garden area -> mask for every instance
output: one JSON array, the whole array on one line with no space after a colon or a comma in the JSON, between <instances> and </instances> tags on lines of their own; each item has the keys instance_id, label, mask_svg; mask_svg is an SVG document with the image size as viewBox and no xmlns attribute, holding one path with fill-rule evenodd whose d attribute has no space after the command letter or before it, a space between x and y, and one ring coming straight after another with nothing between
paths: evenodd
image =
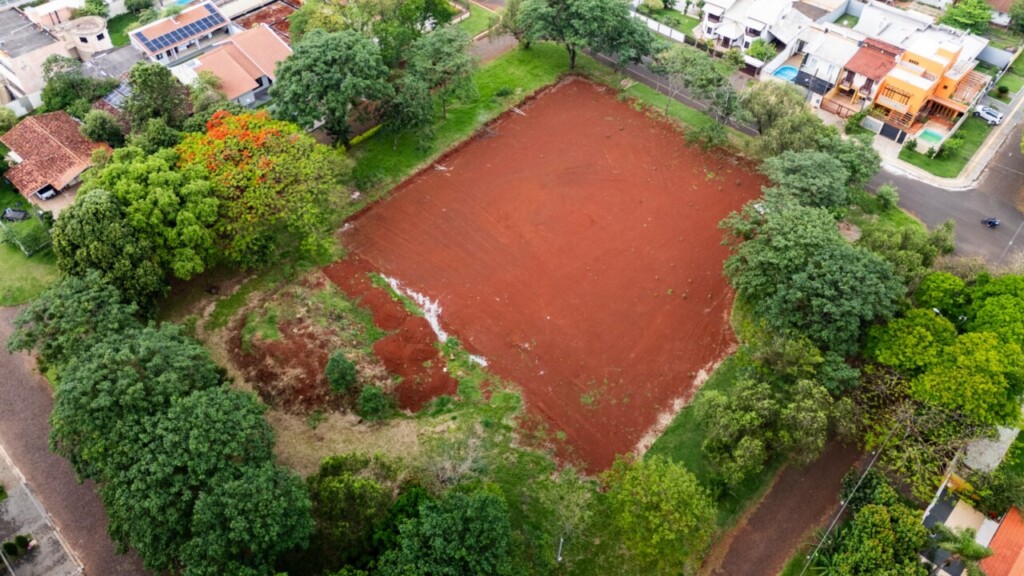
<instances>
[{"instance_id":1,"label":"garden area","mask_svg":"<svg viewBox=\"0 0 1024 576\"><path fill-rule=\"evenodd\" d=\"M1012 99L1024 86L1024 62L1018 57L1008 68L996 83L995 87L990 91L988 95L1005 103L1009 103ZM990 75L994 78L998 74L999 70L989 65L978 64L977 71Z\"/></svg>"},{"instance_id":2,"label":"garden area","mask_svg":"<svg viewBox=\"0 0 1024 576\"><path fill-rule=\"evenodd\" d=\"M661 8L648 8L645 2L641 7L641 13L682 33L691 39L694 38L693 30L700 24L700 19L684 14L678 10ZM656 4L660 6L662 2L658 1Z\"/></svg>"},{"instance_id":3,"label":"garden area","mask_svg":"<svg viewBox=\"0 0 1024 576\"><path fill-rule=\"evenodd\" d=\"M123 14L110 18L107 22L108 30L112 44L116 47L120 47L127 46L130 42L128 32L132 29L138 26L138 15L130 11Z\"/></svg>"},{"instance_id":4,"label":"garden area","mask_svg":"<svg viewBox=\"0 0 1024 576\"><path fill-rule=\"evenodd\" d=\"M934 155L923 154L914 150L912 146L905 144L899 154L899 159L909 163L937 176L947 178L954 178L958 176L969 162L975 153L981 146L993 128L980 118L969 117L961 126L954 136L950 137Z\"/></svg>"},{"instance_id":5,"label":"garden area","mask_svg":"<svg viewBox=\"0 0 1024 576\"><path fill-rule=\"evenodd\" d=\"M49 237L43 225L37 217L31 217L23 222L0 222L0 287L0 306L9 306L23 304L39 293L58 276L52 252L48 249ZM34 207L4 181L0 180L0 212L7 208L13 208L34 214ZM32 254L28 257L20 246L25 246Z\"/></svg>"}]
</instances>

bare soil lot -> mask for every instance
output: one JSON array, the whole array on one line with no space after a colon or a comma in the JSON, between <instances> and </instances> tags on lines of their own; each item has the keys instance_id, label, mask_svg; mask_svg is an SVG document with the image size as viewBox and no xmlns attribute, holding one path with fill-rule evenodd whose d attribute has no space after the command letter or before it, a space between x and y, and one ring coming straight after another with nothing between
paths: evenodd
<instances>
[{"instance_id":1,"label":"bare soil lot","mask_svg":"<svg viewBox=\"0 0 1024 576\"><path fill-rule=\"evenodd\" d=\"M616 100L609 90L575 78L545 92L515 113L508 113L466 144L400 186L393 194L352 221L342 239L357 257L441 306L441 325L471 352L485 357L493 373L522 387L530 416L547 424L547 431L569 445L569 455L593 471L607 467L617 454L629 453L677 398L689 398L697 375L722 357L735 343L727 321L733 296L720 270L727 254L717 222L757 194L762 181L745 163L720 150L709 153L687 145L679 131ZM344 289L344 278L330 270L327 275Z\"/></svg>"}]
</instances>

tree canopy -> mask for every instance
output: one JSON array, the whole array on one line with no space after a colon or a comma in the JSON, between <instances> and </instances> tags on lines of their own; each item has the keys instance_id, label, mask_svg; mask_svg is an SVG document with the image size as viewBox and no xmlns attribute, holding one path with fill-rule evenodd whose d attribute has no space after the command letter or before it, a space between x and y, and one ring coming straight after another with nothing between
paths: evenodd
<instances>
[{"instance_id":1,"label":"tree canopy","mask_svg":"<svg viewBox=\"0 0 1024 576\"><path fill-rule=\"evenodd\" d=\"M75 202L63 211L52 230L53 246L58 269L65 274L81 276L91 269L99 271L105 279L120 291L125 299L148 309L155 298L163 294L167 287L166 278L151 240L134 229L126 220L124 210L114 194L105 190L95 189L79 196Z\"/></svg>"},{"instance_id":2,"label":"tree canopy","mask_svg":"<svg viewBox=\"0 0 1024 576\"><path fill-rule=\"evenodd\" d=\"M214 197L218 200L219 218L215 226L220 250L230 261L243 266L257 266L273 260L288 245L298 246L304 254L321 254L325 248L328 219L331 207L340 203L341 179L347 167L341 154L319 144L293 124L272 119L264 112L235 115L219 111L214 115L205 134L189 134L178 147L179 169L197 180L207 180L212 184Z\"/></svg>"},{"instance_id":3,"label":"tree canopy","mask_svg":"<svg viewBox=\"0 0 1024 576\"><path fill-rule=\"evenodd\" d=\"M275 116L309 127L322 118L328 131L342 139L344 144L348 146L350 114L364 100L386 100L393 89L388 81L389 71L383 60L380 48L373 40L358 32L351 30L330 33L317 29L308 33L295 45L293 54L277 66L277 80L271 88L271 94L275 101Z\"/></svg>"},{"instance_id":4,"label":"tree canopy","mask_svg":"<svg viewBox=\"0 0 1024 576\"><path fill-rule=\"evenodd\" d=\"M164 270L183 280L203 272L212 261L215 241L214 226L218 218L219 200L215 197L213 186L201 169L196 166L177 168L179 157L173 149L163 149L149 155L139 148L130 147L115 151L111 158L97 170L91 170L81 188L83 192L100 189L110 191L123 207L125 222L151 243L155 256Z\"/></svg>"},{"instance_id":5,"label":"tree canopy","mask_svg":"<svg viewBox=\"0 0 1024 576\"><path fill-rule=\"evenodd\" d=\"M806 206L830 209L848 206L847 182L849 175L842 163L829 154L812 150L800 151L802 152L788 151L765 160L760 169L765 173L780 192L793 195L799 203Z\"/></svg>"},{"instance_id":6,"label":"tree canopy","mask_svg":"<svg viewBox=\"0 0 1024 576\"><path fill-rule=\"evenodd\" d=\"M986 34L989 30L989 23L992 18L993 8L984 0L962 0L948 6L945 13L939 19L940 23L971 32L977 34Z\"/></svg>"},{"instance_id":7,"label":"tree canopy","mask_svg":"<svg viewBox=\"0 0 1024 576\"><path fill-rule=\"evenodd\" d=\"M76 59L55 54L50 56L44 61L42 70L45 83L41 96L45 108L50 111L63 110L76 117L84 119L93 101L104 96L119 85L117 79L96 79L86 76L82 70L82 63Z\"/></svg>"},{"instance_id":8,"label":"tree canopy","mask_svg":"<svg viewBox=\"0 0 1024 576\"><path fill-rule=\"evenodd\" d=\"M569 55L570 68L575 68L578 52L585 47L616 55L620 62L636 60L651 53L652 43L649 33L642 23L631 17L629 4L624 0L523 0L517 19L524 30L527 41L548 40L563 46Z\"/></svg>"},{"instance_id":9,"label":"tree canopy","mask_svg":"<svg viewBox=\"0 0 1024 576\"><path fill-rule=\"evenodd\" d=\"M424 502L420 507L419 516L401 524L398 547L382 555L378 572L383 576L454 576L470 574L481 576L503 576L515 573L511 556L512 534L506 502L499 496L488 492L451 492L441 500Z\"/></svg>"},{"instance_id":10,"label":"tree canopy","mask_svg":"<svg viewBox=\"0 0 1024 576\"><path fill-rule=\"evenodd\" d=\"M411 45L407 73L421 80L439 96L442 107L442 116L447 117L447 100L461 94L471 94L476 91L471 77L477 63L469 53L470 38L461 29L454 27L445 27L421 37Z\"/></svg>"},{"instance_id":11,"label":"tree canopy","mask_svg":"<svg viewBox=\"0 0 1024 576\"><path fill-rule=\"evenodd\" d=\"M928 571L919 560L919 554L929 543L928 532L920 520L919 512L900 503L894 491L883 483L876 491L872 501L859 509L843 534L834 562L839 574L847 576L926 576Z\"/></svg>"},{"instance_id":12,"label":"tree canopy","mask_svg":"<svg viewBox=\"0 0 1024 576\"><path fill-rule=\"evenodd\" d=\"M660 574L689 572L709 542L714 530L715 507L709 495L693 475L680 464L656 456L634 462L617 461L606 477L609 510L621 542L631 554L641 573Z\"/></svg>"},{"instance_id":13,"label":"tree canopy","mask_svg":"<svg viewBox=\"0 0 1024 576\"><path fill-rule=\"evenodd\" d=\"M158 63L144 63L140 62L130 69L127 83L132 93L124 100L123 111L131 126L133 132L141 130L149 119L160 118L170 127L179 128L191 112L188 99L187 89L173 76L168 67Z\"/></svg>"},{"instance_id":14,"label":"tree canopy","mask_svg":"<svg viewBox=\"0 0 1024 576\"><path fill-rule=\"evenodd\" d=\"M806 335L823 350L849 355L857 351L863 330L876 320L889 318L897 311L904 290L890 264L871 252L848 244L839 234L831 215L823 209L797 206L770 207L751 231L749 219L737 216L725 220L722 225L739 238L750 238L737 247L725 263L725 272L741 298L751 304L756 314L774 329L785 332L794 331Z\"/></svg>"}]
</instances>

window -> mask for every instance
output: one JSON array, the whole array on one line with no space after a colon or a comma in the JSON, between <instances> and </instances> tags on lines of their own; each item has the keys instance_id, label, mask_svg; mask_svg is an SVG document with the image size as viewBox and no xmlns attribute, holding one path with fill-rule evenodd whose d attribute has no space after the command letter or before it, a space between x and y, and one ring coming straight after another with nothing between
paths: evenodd
<instances>
[{"instance_id":1,"label":"window","mask_svg":"<svg viewBox=\"0 0 1024 576\"><path fill-rule=\"evenodd\" d=\"M83 43L88 43L88 41L87 37L79 37L80 42Z\"/></svg>"},{"instance_id":2,"label":"window","mask_svg":"<svg viewBox=\"0 0 1024 576\"><path fill-rule=\"evenodd\" d=\"M97 41L101 41L105 39L105 35L104 33L100 33L97 37Z\"/></svg>"},{"instance_id":3,"label":"window","mask_svg":"<svg viewBox=\"0 0 1024 576\"><path fill-rule=\"evenodd\" d=\"M716 15L711 13L708 13L708 21L713 23L717 23L721 21L721 19L720 15Z\"/></svg>"}]
</instances>

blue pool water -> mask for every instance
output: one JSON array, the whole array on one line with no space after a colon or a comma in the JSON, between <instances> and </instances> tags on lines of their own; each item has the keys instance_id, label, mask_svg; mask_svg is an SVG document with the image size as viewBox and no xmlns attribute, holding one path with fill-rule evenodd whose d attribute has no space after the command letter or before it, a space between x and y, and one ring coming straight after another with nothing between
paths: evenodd
<instances>
[{"instance_id":1,"label":"blue pool water","mask_svg":"<svg viewBox=\"0 0 1024 576\"><path fill-rule=\"evenodd\" d=\"M922 131L918 136L919 139L929 143L938 143L943 139L943 135L929 128Z\"/></svg>"},{"instance_id":2,"label":"blue pool water","mask_svg":"<svg viewBox=\"0 0 1024 576\"><path fill-rule=\"evenodd\" d=\"M774 72L772 76L791 82L795 79L798 73L798 69L792 66L787 65L781 67Z\"/></svg>"}]
</instances>

